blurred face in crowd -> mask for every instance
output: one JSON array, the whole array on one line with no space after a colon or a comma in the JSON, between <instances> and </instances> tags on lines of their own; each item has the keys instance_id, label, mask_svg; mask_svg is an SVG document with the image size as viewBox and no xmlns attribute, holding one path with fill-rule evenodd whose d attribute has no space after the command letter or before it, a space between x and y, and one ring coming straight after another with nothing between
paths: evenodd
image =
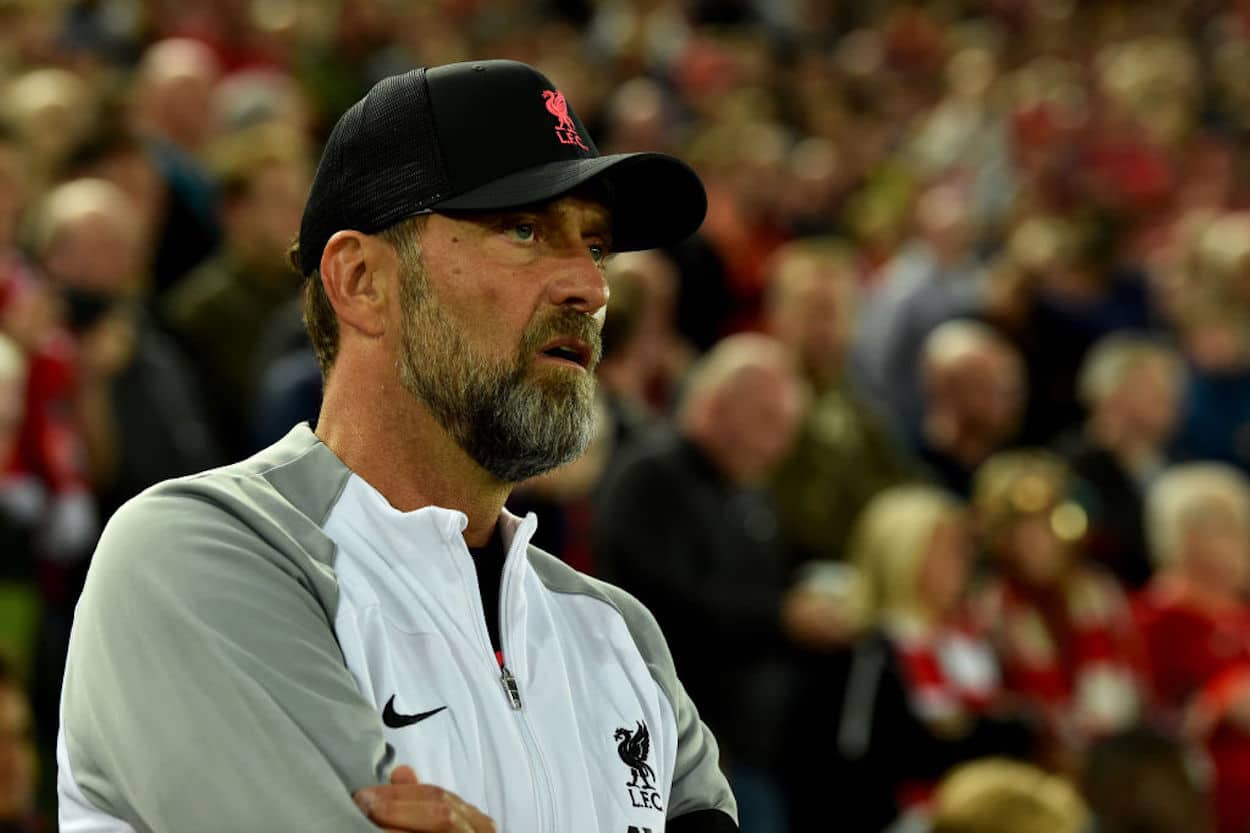
<instances>
[{"instance_id":1,"label":"blurred face in crowd","mask_svg":"<svg viewBox=\"0 0 1250 833\"><path fill-rule=\"evenodd\" d=\"M711 405L711 420L721 464L734 479L748 482L762 478L787 455L796 436L803 412L804 400L802 388L792 373L781 368L757 365L741 368L714 393Z\"/></svg>"},{"instance_id":2,"label":"blurred face in crowd","mask_svg":"<svg viewBox=\"0 0 1250 833\"><path fill-rule=\"evenodd\" d=\"M1118 424L1135 437L1154 446L1162 445L1171 435L1178 419L1179 399L1179 382L1173 367L1161 361L1144 360L1138 362L1128 371L1119 387L1109 397L1104 406L1114 410Z\"/></svg>"},{"instance_id":3,"label":"blurred face in crowd","mask_svg":"<svg viewBox=\"0 0 1250 833\"><path fill-rule=\"evenodd\" d=\"M967 255L972 242L972 230L968 212L967 199L961 191L953 186L943 185L934 188L924 194L918 203L916 221L918 234L934 248L940 258L947 261L957 260Z\"/></svg>"},{"instance_id":4,"label":"blurred face in crowd","mask_svg":"<svg viewBox=\"0 0 1250 833\"><path fill-rule=\"evenodd\" d=\"M1019 369L1012 355L987 343L961 356L939 371L939 382L936 386L940 406L949 409L966 434L979 438L985 445L993 447L1010 438L1017 428L1024 402L1024 394Z\"/></svg>"},{"instance_id":5,"label":"blurred face in crowd","mask_svg":"<svg viewBox=\"0 0 1250 833\"><path fill-rule=\"evenodd\" d=\"M0 686L0 821L20 819L30 812L33 804L36 774L36 758L32 735L32 720L29 706L24 693L15 685L11 683Z\"/></svg>"},{"instance_id":6,"label":"blurred face in crowd","mask_svg":"<svg viewBox=\"0 0 1250 833\"><path fill-rule=\"evenodd\" d=\"M213 100L214 86L220 74L220 68L214 54L201 44L187 39L170 39L154 45L145 57L142 71L142 117L148 128L157 130L162 136L188 150L197 150L210 139L215 125Z\"/></svg>"},{"instance_id":7,"label":"blurred face in crowd","mask_svg":"<svg viewBox=\"0 0 1250 833\"><path fill-rule=\"evenodd\" d=\"M1056 533L1053 522L1053 510L1021 515L1010 521L1005 529L999 534L998 547L1005 565L1014 577L1029 586L1037 588L1047 588L1053 586L1065 576L1071 561L1071 549Z\"/></svg>"},{"instance_id":8,"label":"blurred face in crowd","mask_svg":"<svg viewBox=\"0 0 1250 833\"><path fill-rule=\"evenodd\" d=\"M259 170L246 189L227 209L227 225L229 238L241 257L251 263L272 264L273 268L286 272L284 254L287 244L298 232L304 204L310 184L308 173L301 165L288 162L273 162Z\"/></svg>"},{"instance_id":9,"label":"blurred face in crowd","mask_svg":"<svg viewBox=\"0 0 1250 833\"><path fill-rule=\"evenodd\" d=\"M812 259L803 265L802 271L791 279L779 292L770 327L772 333L795 351L803 368L816 381L827 381L841 372L846 344L850 336L849 327L853 294L852 277L844 264Z\"/></svg>"},{"instance_id":10,"label":"blurred face in crowd","mask_svg":"<svg viewBox=\"0 0 1250 833\"><path fill-rule=\"evenodd\" d=\"M602 266L608 243L609 216L600 204L578 197L566 197L528 211L460 217L432 214L421 236L422 264L407 264L402 289L400 377L405 388L428 408L442 426L478 464L503 482L519 482L574 459L584 451L593 435L594 369L600 354L600 330L607 298Z\"/></svg>"},{"instance_id":11,"label":"blurred face in crowd","mask_svg":"<svg viewBox=\"0 0 1250 833\"><path fill-rule=\"evenodd\" d=\"M946 615L956 610L963 597L968 580L971 560L971 541L964 523L944 519L936 525L929 543L929 547L918 576L918 596L939 616Z\"/></svg>"},{"instance_id":12,"label":"blurred face in crowd","mask_svg":"<svg viewBox=\"0 0 1250 833\"><path fill-rule=\"evenodd\" d=\"M109 296L121 296L134 291L141 274L141 231L138 219L132 214L90 210L62 222L48 245L42 265L53 281L63 287Z\"/></svg>"},{"instance_id":13,"label":"blurred face in crowd","mask_svg":"<svg viewBox=\"0 0 1250 833\"><path fill-rule=\"evenodd\" d=\"M1243 593L1250 588L1250 531L1229 502L1213 495L1208 499L1205 507L1190 518L1183 534L1182 568L1187 576L1200 586L1222 595Z\"/></svg>"}]
</instances>

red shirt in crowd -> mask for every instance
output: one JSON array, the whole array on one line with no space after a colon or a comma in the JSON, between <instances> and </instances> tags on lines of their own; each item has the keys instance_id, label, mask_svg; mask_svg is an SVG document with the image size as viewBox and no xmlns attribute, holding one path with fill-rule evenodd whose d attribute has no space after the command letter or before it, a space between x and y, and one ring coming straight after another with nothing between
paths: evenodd
<instances>
[{"instance_id":1,"label":"red shirt in crowd","mask_svg":"<svg viewBox=\"0 0 1250 833\"><path fill-rule=\"evenodd\" d=\"M1135 613L1148 650L1149 677L1155 706L1201 738L1212 764L1214 807L1218 833L1246 833L1250 826L1250 726L1239 727L1227 718L1238 701L1250 700L1250 606L1232 599L1221 605L1203 601L1183 580L1168 577L1158 579L1135 600Z\"/></svg>"}]
</instances>

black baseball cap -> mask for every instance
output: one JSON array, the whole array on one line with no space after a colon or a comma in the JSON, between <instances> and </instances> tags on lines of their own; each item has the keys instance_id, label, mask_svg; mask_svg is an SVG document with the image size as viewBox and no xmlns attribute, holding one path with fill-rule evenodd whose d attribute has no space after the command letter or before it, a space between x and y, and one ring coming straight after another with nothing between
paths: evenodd
<instances>
[{"instance_id":1,"label":"black baseball cap","mask_svg":"<svg viewBox=\"0 0 1250 833\"><path fill-rule=\"evenodd\" d=\"M325 146L304 211L299 236L300 269L306 276L318 267L326 243L334 233L345 228L372 234L419 213L503 210L552 199L593 180L604 186L613 225L613 250L625 251L659 247L680 241L698 229L707 210L706 194L698 177L687 164L667 154L644 152L601 156L581 122L563 96L545 76L527 64L506 60L485 60L418 69L381 80L339 119Z\"/></svg>"}]
</instances>

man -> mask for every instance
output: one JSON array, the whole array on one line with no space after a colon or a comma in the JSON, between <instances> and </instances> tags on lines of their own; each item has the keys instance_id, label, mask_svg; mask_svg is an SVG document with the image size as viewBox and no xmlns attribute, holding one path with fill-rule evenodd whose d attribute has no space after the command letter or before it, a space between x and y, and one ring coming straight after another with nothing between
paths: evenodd
<instances>
[{"instance_id":1,"label":"man","mask_svg":"<svg viewBox=\"0 0 1250 833\"><path fill-rule=\"evenodd\" d=\"M199 159L218 129L214 119L213 92L223 72L218 59L206 45L188 38L168 38L148 47L137 66L133 99L129 108L130 126L146 142L151 161L158 172L165 195L162 214L157 223L152 272L154 284L160 295L219 246L222 232L218 222L218 196L211 174Z\"/></svg>"},{"instance_id":2,"label":"man","mask_svg":"<svg viewBox=\"0 0 1250 833\"><path fill-rule=\"evenodd\" d=\"M1144 528L1144 494L1170 461L1167 446L1178 420L1183 366L1175 350L1143 335L1118 333L1102 338L1086 356L1077 388L1090 414L1082 430L1064 438L1058 446L1082 482L1083 498L1091 517L1085 553L1113 573L1128 590L1141 589L1153 574Z\"/></svg>"},{"instance_id":3,"label":"man","mask_svg":"<svg viewBox=\"0 0 1250 833\"><path fill-rule=\"evenodd\" d=\"M302 135L275 125L260 125L220 142L219 182L222 199L222 225L226 235L221 250L187 274L160 301L165 320L193 360L209 401L215 405L213 415L218 434L233 459L258 449L252 442L252 413L239 403L254 402L263 370L264 353L276 317L296 301L299 291L297 280L282 257L284 246L297 230L309 184L310 168Z\"/></svg>"},{"instance_id":4,"label":"man","mask_svg":"<svg viewBox=\"0 0 1250 833\"><path fill-rule=\"evenodd\" d=\"M815 559L841 561L851 528L860 511L876 493L907 478L910 472L898 444L882 418L861 397L847 376L847 353L854 331L856 296L851 253L840 242L826 238L812 238L787 244L777 253L771 273L766 308L769 331L791 351L814 393L796 444L774 474L772 484L780 512L781 532L797 562Z\"/></svg>"},{"instance_id":5,"label":"man","mask_svg":"<svg viewBox=\"0 0 1250 833\"><path fill-rule=\"evenodd\" d=\"M155 327L141 305L144 281L144 246L141 217L122 189L102 179L78 179L54 187L33 209L29 243L38 265L64 303L75 346L73 377L76 410L84 432L94 488L105 517L126 500L161 480L206 468L218 462L217 444L185 358L172 341Z\"/></svg>"},{"instance_id":6,"label":"man","mask_svg":"<svg viewBox=\"0 0 1250 833\"><path fill-rule=\"evenodd\" d=\"M1022 359L1013 346L991 326L974 320L958 319L941 324L927 338L923 347L921 373L925 396L923 419L913 439L920 457L940 486L964 497L971 496L973 473L988 456L1008 445L1016 437L1024 409L1026 393Z\"/></svg>"},{"instance_id":7,"label":"man","mask_svg":"<svg viewBox=\"0 0 1250 833\"><path fill-rule=\"evenodd\" d=\"M810 590L788 590L787 563L779 533L776 509L764 485L771 470L788 451L800 424L806 397L791 357L779 342L758 334L739 334L721 342L692 368L679 410L677 431L659 431L629 449L601 486L595 522L596 564L604 577L618 581L651 607L668 635L678 669L714 731L724 741L729 769L741 806L744 830L769 831L785 829L774 775L781 722L793 680L786 654L790 642L827 649L841 643L847 632L840 607L828 597Z\"/></svg>"},{"instance_id":8,"label":"man","mask_svg":"<svg viewBox=\"0 0 1250 833\"><path fill-rule=\"evenodd\" d=\"M78 615L64 691L59 759L62 830L364 831L736 831L734 800L717 768L717 746L682 689L656 622L637 601L527 545L535 524L500 511L513 484L577 457L590 437L594 366L606 297L601 262L610 249L645 248L683 238L700 224L707 204L700 182L684 163L654 154L602 158L564 99L535 69L505 60L420 69L383 80L345 114L329 138L306 206L294 258L308 279L310 337L328 378L316 435L303 425L243 464L156 487L118 512L102 538Z\"/></svg>"}]
</instances>

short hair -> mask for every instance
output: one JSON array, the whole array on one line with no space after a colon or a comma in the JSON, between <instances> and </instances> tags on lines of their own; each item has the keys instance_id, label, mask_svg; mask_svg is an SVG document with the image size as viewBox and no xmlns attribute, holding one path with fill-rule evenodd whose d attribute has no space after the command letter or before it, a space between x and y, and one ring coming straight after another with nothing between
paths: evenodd
<instances>
[{"instance_id":1,"label":"short hair","mask_svg":"<svg viewBox=\"0 0 1250 833\"><path fill-rule=\"evenodd\" d=\"M337 316L326 294L319 269L315 269L306 277L303 310L304 323L323 378L327 378L337 358L339 346L339 330ZM414 279L421 268L420 238L428 215L418 215L401 221L375 234L395 248L404 272L404 280ZM300 272L300 251L297 237L288 251L288 259L295 271Z\"/></svg>"},{"instance_id":2,"label":"short hair","mask_svg":"<svg viewBox=\"0 0 1250 833\"><path fill-rule=\"evenodd\" d=\"M999 452L987 459L975 472L973 487L973 505L980 529L992 540L1021 518L1050 511L1052 529L1058 537L1066 541L1079 540L1087 530L1088 517L1079 505L1068 499L1073 475L1068 465L1057 455L1040 447Z\"/></svg>"},{"instance_id":3,"label":"short hair","mask_svg":"<svg viewBox=\"0 0 1250 833\"><path fill-rule=\"evenodd\" d=\"M112 217L134 215L135 210L128 196L117 186L107 180L95 178L80 178L58 185L45 194L35 207L26 226L24 240L26 246L37 260L44 257L65 225L89 214L105 214Z\"/></svg>"},{"instance_id":4,"label":"short hair","mask_svg":"<svg viewBox=\"0 0 1250 833\"><path fill-rule=\"evenodd\" d=\"M1008 340L995 328L983 322L970 319L953 319L940 324L924 340L923 355L925 365L938 368L945 367L978 350L988 347L1004 352L1019 361L1018 354Z\"/></svg>"},{"instance_id":5,"label":"short hair","mask_svg":"<svg viewBox=\"0 0 1250 833\"><path fill-rule=\"evenodd\" d=\"M868 584L875 617L887 619L916 613L922 601L917 585L917 578L927 555L933 534L941 523L962 521L965 510L954 496L934 486L914 484L891 487L877 494L860 513L853 527L848 550L848 561L857 567Z\"/></svg>"},{"instance_id":6,"label":"short hair","mask_svg":"<svg viewBox=\"0 0 1250 833\"><path fill-rule=\"evenodd\" d=\"M1079 395L1088 407L1095 406L1117 390L1132 370L1145 362L1154 362L1165 367L1173 378L1178 378L1181 372L1181 362L1175 350L1152 338L1142 335L1123 333L1113 333L1100 340L1091 348L1082 365L1077 382Z\"/></svg>"},{"instance_id":7,"label":"short hair","mask_svg":"<svg viewBox=\"0 0 1250 833\"><path fill-rule=\"evenodd\" d=\"M1198 279L1212 288L1222 290L1235 280L1250 262L1250 212L1241 211L1222 214L1210 220L1196 240L1193 259Z\"/></svg>"},{"instance_id":8,"label":"short hair","mask_svg":"<svg viewBox=\"0 0 1250 833\"><path fill-rule=\"evenodd\" d=\"M758 333L739 333L722 339L694 363L682 384L678 406L678 418L683 420L693 407L720 390L741 371L756 368L779 370L797 373L794 360L784 346L774 338Z\"/></svg>"},{"instance_id":9,"label":"short hair","mask_svg":"<svg viewBox=\"0 0 1250 833\"><path fill-rule=\"evenodd\" d=\"M1250 526L1250 481L1238 470L1226 464L1214 462L1200 462L1175 465L1164 471L1151 486L1146 499L1146 530L1151 554L1156 565L1160 567L1171 565L1182 548L1186 530L1198 515L1217 501L1223 501L1240 523Z\"/></svg>"},{"instance_id":10,"label":"short hair","mask_svg":"<svg viewBox=\"0 0 1250 833\"><path fill-rule=\"evenodd\" d=\"M1048 773L1034 765L1006 759L992 758L972 762L956 768L943 779L935 796L932 820L932 833L1080 833L1090 821L1090 813L1085 803L1074 787L1065 779Z\"/></svg>"}]
</instances>

